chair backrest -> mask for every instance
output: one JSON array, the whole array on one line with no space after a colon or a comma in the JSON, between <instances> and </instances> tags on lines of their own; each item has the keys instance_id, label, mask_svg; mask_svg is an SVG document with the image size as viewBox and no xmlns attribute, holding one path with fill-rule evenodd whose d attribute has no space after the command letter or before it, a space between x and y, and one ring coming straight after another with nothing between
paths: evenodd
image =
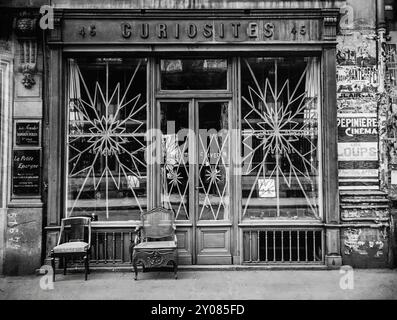
<instances>
[{"instance_id":1,"label":"chair backrest","mask_svg":"<svg viewBox=\"0 0 397 320\"><path fill-rule=\"evenodd\" d=\"M63 242L74 242L79 241L86 242L91 244L91 218L87 217L71 217L62 219L61 226L61 232L58 243L59 244Z\"/></svg>"},{"instance_id":2,"label":"chair backrest","mask_svg":"<svg viewBox=\"0 0 397 320\"><path fill-rule=\"evenodd\" d=\"M141 217L142 219L142 229L143 233L142 235L144 239L150 238L155 239L166 238L174 235L174 211L159 207L143 213Z\"/></svg>"}]
</instances>

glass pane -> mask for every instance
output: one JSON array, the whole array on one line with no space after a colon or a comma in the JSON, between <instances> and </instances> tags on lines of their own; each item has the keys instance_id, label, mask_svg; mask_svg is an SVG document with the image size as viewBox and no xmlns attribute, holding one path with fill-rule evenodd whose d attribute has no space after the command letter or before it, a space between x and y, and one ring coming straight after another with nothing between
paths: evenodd
<instances>
[{"instance_id":1,"label":"glass pane","mask_svg":"<svg viewBox=\"0 0 397 320\"><path fill-rule=\"evenodd\" d=\"M166 90L227 90L227 59L174 59L170 60L161 60L161 89Z\"/></svg>"},{"instance_id":2,"label":"glass pane","mask_svg":"<svg viewBox=\"0 0 397 320\"><path fill-rule=\"evenodd\" d=\"M227 218L229 207L229 143L228 120L228 102L207 102L205 103L199 103L199 136L198 149L199 153L198 158L198 199L199 203L198 216L198 220L222 220Z\"/></svg>"},{"instance_id":3,"label":"glass pane","mask_svg":"<svg viewBox=\"0 0 397 320\"><path fill-rule=\"evenodd\" d=\"M93 213L97 214L99 220L135 220L140 218L140 212L146 209L147 203L146 187L147 183L145 154L146 146L145 136L146 128L146 60L118 58L86 58L77 60L69 59L69 88L68 157L68 172L67 189L68 193L67 210L68 215L89 214Z\"/></svg>"},{"instance_id":4,"label":"glass pane","mask_svg":"<svg viewBox=\"0 0 397 320\"><path fill-rule=\"evenodd\" d=\"M189 150L188 132L189 124L189 104L186 102L171 102L169 103L161 103L161 119L162 141L161 179L162 183L161 188L162 192L161 199L163 207L170 209L173 208L175 212L177 220L189 220L189 158L188 154Z\"/></svg>"},{"instance_id":5,"label":"glass pane","mask_svg":"<svg viewBox=\"0 0 397 320\"><path fill-rule=\"evenodd\" d=\"M319 218L319 171L318 122L320 82L319 77L319 66L316 58L251 58L242 60L242 151L243 155L242 194L243 217L250 219L277 218L289 218L293 219L308 218Z\"/></svg>"}]
</instances>

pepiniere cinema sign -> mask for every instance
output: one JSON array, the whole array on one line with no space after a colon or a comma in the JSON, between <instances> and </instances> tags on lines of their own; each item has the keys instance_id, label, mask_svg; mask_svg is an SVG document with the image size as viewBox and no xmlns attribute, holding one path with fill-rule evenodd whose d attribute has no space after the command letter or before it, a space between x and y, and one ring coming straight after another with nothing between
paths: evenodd
<instances>
[{"instance_id":1,"label":"pepiniere cinema sign","mask_svg":"<svg viewBox=\"0 0 397 320\"><path fill-rule=\"evenodd\" d=\"M184 19L179 18L174 20L161 19L65 19L63 25L62 42L87 43L158 43L164 42L191 43L210 42L214 43L237 42L292 41L297 41L301 42L321 40L321 30L320 20L314 19L206 19L198 18Z\"/></svg>"}]
</instances>

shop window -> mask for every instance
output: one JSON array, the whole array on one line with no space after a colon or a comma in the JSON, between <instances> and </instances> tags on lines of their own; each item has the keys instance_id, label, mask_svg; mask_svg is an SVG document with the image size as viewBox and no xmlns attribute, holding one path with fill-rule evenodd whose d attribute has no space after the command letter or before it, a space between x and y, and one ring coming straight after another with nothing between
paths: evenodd
<instances>
[{"instance_id":1,"label":"shop window","mask_svg":"<svg viewBox=\"0 0 397 320\"><path fill-rule=\"evenodd\" d=\"M145 137L147 127L146 76L146 60L142 59L110 58L84 58L68 60L69 77L68 102L68 124L67 147L68 160L67 177L67 215L74 215L95 213L99 220L138 220L142 211L146 209L147 203L147 167L145 159L146 144Z\"/></svg>"},{"instance_id":2,"label":"shop window","mask_svg":"<svg viewBox=\"0 0 397 320\"><path fill-rule=\"evenodd\" d=\"M164 59L160 61L161 83L161 90L227 90L227 59Z\"/></svg>"},{"instance_id":3,"label":"shop window","mask_svg":"<svg viewBox=\"0 0 397 320\"><path fill-rule=\"evenodd\" d=\"M242 99L241 103L242 149L242 173L241 182L243 219L253 219L280 218L285 219L315 219L320 218L319 188L320 179L319 120L320 101L319 97L320 89L319 60L314 58L250 58L241 60L241 70L242 74L241 85Z\"/></svg>"}]
</instances>

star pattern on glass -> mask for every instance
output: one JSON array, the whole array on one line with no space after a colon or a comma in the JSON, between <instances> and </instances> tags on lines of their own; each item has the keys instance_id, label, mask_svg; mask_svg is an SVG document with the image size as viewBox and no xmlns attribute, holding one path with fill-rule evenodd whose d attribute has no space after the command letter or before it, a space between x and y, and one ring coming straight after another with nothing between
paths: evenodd
<instances>
[{"instance_id":1,"label":"star pattern on glass","mask_svg":"<svg viewBox=\"0 0 397 320\"><path fill-rule=\"evenodd\" d=\"M162 147L164 160L164 164L162 167L162 204L164 207L171 208L176 205L175 211L176 213L176 220L184 220L189 218L188 201L187 202L189 187L189 183L188 179L189 173L189 167L188 162L184 155L188 153L188 137L185 137L185 141L178 141L177 135L164 135L162 139ZM167 184L167 178L169 180Z\"/></svg>"},{"instance_id":2,"label":"star pattern on glass","mask_svg":"<svg viewBox=\"0 0 397 320\"><path fill-rule=\"evenodd\" d=\"M221 177L220 170L219 170L216 168L211 168L210 170L206 170L205 176L207 181L211 183L215 183L220 181Z\"/></svg>"},{"instance_id":3,"label":"star pattern on glass","mask_svg":"<svg viewBox=\"0 0 397 320\"><path fill-rule=\"evenodd\" d=\"M199 210L199 219L202 219L203 215L210 213L212 217L211 220L217 220L221 212L226 212L227 208L228 179L224 179L225 183L221 184L222 176L221 168L223 168L226 175L226 171L227 163L224 161L227 160L227 153L224 151L228 148L229 142L229 132L224 132L219 134L209 134L209 142L206 135L199 135L199 143L203 152L201 163L199 165L199 171L203 172L204 178L199 173L199 185L204 197L203 198ZM219 156L211 161L211 154L218 154ZM209 164L211 168L207 168Z\"/></svg>"},{"instance_id":4,"label":"star pattern on glass","mask_svg":"<svg viewBox=\"0 0 397 320\"><path fill-rule=\"evenodd\" d=\"M172 184L174 186L180 185L182 182L182 178L179 172L177 172L171 169L167 174L167 178L170 179L169 184Z\"/></svg>"},{"instance_id":5,"label":"star pattern on glass","mask_svg":"<svg viewBox=\"0 0 397 320\"><path fill-rule=\"evenodd\" d=\"M130 181L132 177L136 180L143 177L139 168L146 168L146 163L137 156L146 149L146 144L137 138L145 123L136 119L137 114L146 108L146 102L139 105L141 95L137 94L129 100L125 99L132 88L133 81L141 63L139 61L124 92L122 93L118 82L112 92L109 87L109 65L106 63L106 77L105 88L95 81L94 92L90 92L78 66L74 64L78 77L78 81L82 83L88 102L79 96L70 97L70 113L74 116L69 121L70 132L68 136L68 143L71 156L69 158L69 178L84 176L83 181L69 213L73 211L88 181L92 179L94 191L104 182L106 186L106 215L109 219L109 206L108 185L112 182L119 191L122 186L122 180ZM127 183L141 211L142 211L141 203L130 183ZM132 125L133 129L126 132L126 124ZM104 113L97 110L100 105L104 106ZM110 169L110 163L116 163L116 169ZM130 142L134 142L134 148L126 146ZM74 84L77 88L80 84Z\"/></svg>"},{"instance_id":6,"label":"star pattern on glass","mask_svg":"<svg viewBox=\"0 0 397 320\"><path fill-rule=\"evenodd\" d=\"M293 181L295 181L304 195L308 205L317 217L317 211L312 199L308 196L302 182L303 178L311 182L311 174L317 173L317 166L310 160L317 149L311 138L317 135L317 110L316 97L307 97L307 92L298 93L299 88L307 73L309 63L306 67L295 86L291 88L291 83L288 78L278 88L277 60L275 63L274 84L267 77L262 89L248 61L244 60L255 86L248 86L248 97L243 96L242 100L250 107L243 120L247 127L243 132L242 144L246 152L243 159L244 175L248 175L258 170L244 209L245 214L259 178L274 179L281 178L290 189ZM275 156L276 163L270 174L265 174L265 166L269 156ZM301 152L294 143L304 138L310 145L309 151ZM289 165L289 172L284 171L279 160L281 155L286 159ZM262 160L253 165L254 154L261 149L263 155ZM256 137L260 143L253 147L252 142L252 137ZM298 169L297 160L304 170ZM302 124L295 120L299 118L303 119ZM259 119L259 121L252 121L252 119ZM291 158L293 153L295 157Z\"/></svg>"}]
</instances>

